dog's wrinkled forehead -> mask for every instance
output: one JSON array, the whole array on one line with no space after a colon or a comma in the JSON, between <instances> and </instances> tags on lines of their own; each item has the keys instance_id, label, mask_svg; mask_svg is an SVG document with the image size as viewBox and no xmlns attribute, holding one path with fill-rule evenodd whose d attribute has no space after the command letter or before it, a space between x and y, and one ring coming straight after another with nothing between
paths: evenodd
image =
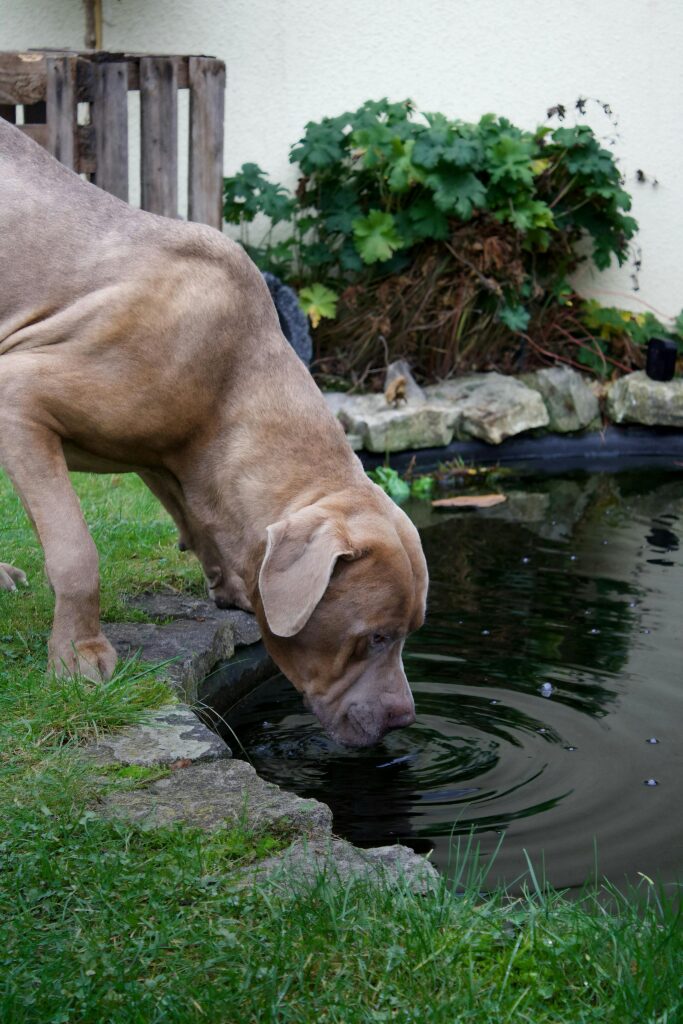
<instances>
[{"instance_id":1,"label":"dog's wrinkled forehead","mask_svg":"<svg viewBox=\"0 0 683 1024\"><path fill-rule=\"evenodd\" d=\"M378 537L377 533L353 538L354 547L360 556L351 560L340 559L335 567L326 592L318 608L317 623L341 626L340 617L345 620L345 624L357 630L393 629L401 633L407 633L422 621L424 599L409 554L395 530L389 528Z\"/></svg>"}]
</instances>

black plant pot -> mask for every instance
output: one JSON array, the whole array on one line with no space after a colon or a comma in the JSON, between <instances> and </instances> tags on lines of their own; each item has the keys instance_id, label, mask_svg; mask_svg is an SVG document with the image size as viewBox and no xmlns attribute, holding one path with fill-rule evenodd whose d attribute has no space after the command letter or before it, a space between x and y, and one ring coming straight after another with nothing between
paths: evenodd
<instances>
[{"instance_id":1,"label":"black plant pot","mask_svg":"<svg viewBox=\"0 0 683 1024\"><path fill-rule=\"evenodd\" d=\"M647 345L646 373L651 379L659 381L669 381L674 377L677 352L677 343L670 339L652 338Z\"/></svg>"}]
</instances>

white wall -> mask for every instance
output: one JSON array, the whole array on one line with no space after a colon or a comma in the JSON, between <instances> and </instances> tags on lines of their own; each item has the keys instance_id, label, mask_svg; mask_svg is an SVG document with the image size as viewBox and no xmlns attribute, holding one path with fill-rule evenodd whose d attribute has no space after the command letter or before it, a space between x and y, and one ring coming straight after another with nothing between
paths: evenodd
<instances>
[{"instance_id":1,"label":"white wall","mask_svg":"<svg viewBox=\"0 0 683 1024\"><path fill-rule=\"evenodd\" d=\"M678 0L170 0L104 0L104 45L106 49L213 54L227 61L226 173L248 160L260 163L277 181L294 182L287 154L308 120L354 108L368 98L414 99L420 108L472 120L491 110L529 128L544 120L547 107L560 102L570 107L580 94L609 102L621 122L615 150L632 194L643 256L639 293L630 291L630 270L580 275L581 290L595 294L606 303L639 308L646 302L664 317L674 317L683 306L683 139L680 112L683 89L683 4ZM82 0L0 0L0 49L82 45L84 26ZM640 167L660 181L657 188L636 185L635 172ZM590 121L599 133L610 133L609 122L594 114Z\"/></svg>"}]
</instances>

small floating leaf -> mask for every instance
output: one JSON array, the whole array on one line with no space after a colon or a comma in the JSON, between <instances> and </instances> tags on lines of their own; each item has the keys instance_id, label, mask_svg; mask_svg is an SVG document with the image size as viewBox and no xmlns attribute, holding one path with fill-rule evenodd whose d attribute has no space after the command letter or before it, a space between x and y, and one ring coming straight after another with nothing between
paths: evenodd
<instances>
[{"instance_id":1,"label":"small floating leaf","mask_svg":"<svg viewBox=\"0 0 683 1024\"><path fill-rule=\"evenodd\" d=\"M507 500L506 496L501 494L488 494L484 495L466 495L448 498L434 500L431 507L438 508L488 508L504 502Z\"/></svg>"}]
</instances>

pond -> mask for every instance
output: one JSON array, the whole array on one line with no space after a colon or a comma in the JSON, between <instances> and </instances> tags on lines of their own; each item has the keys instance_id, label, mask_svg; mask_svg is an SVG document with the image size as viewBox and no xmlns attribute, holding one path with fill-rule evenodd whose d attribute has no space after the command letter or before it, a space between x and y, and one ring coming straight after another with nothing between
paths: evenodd
<instances>
[{"instance_id":1,"label":"pond","mask_svg":"<svg viewBox=\"0 0 683 1024\"><path fill-rule=\"evenodd\" d=\"M635 473L512 478L503 485L509 501L489 510L437 514L422 502L407 508L420 528L431 577L427 624L406 643L403 662L416 700L417 724L389 735L378 747L354 753L330 742L287 680L277 675L236 706L227 718L259 774L289 790L325 801L333 810L335 832L362 846L401 841L430 855L438 868L448 871L451 837L475 832L484 856L499 848L489 880L513 883L525 871L526 857L557 888L580 886L596 871L618 884L645 875L668 882L683 876L683 671L681 663L683 588L683 477L643 471Z\"/></svg>"}]
</instances>

